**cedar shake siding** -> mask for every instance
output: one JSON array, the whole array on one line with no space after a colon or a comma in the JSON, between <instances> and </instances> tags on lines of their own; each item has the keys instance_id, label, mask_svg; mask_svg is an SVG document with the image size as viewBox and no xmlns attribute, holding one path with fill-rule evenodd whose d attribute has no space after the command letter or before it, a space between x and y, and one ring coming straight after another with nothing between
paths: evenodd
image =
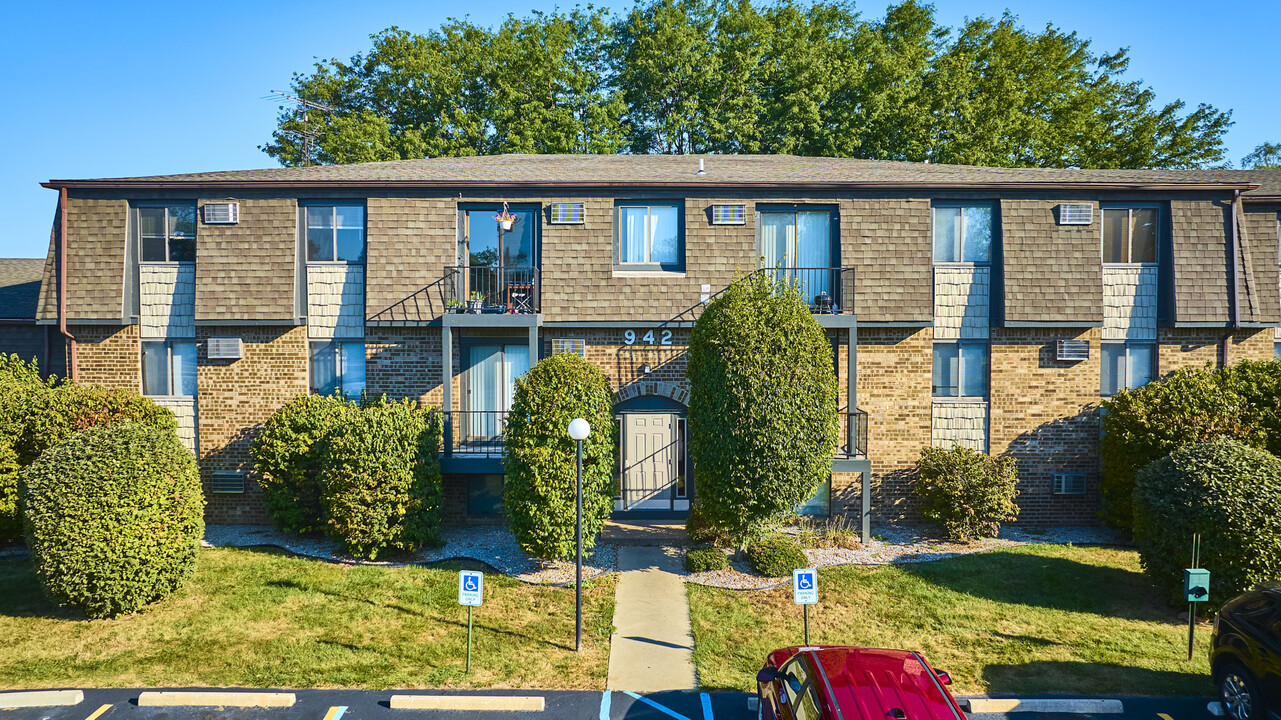
<instances>
[{"instance_id":1,"label":"cedar shake siding","mask_svg":"<svg viewBox=\"0 0 1281 720\"><path fill-rule=\"evenodd\" d=\"M206 198L197 203L238 202L240 221L236 224L208 224L198 217L196 236L197 257L196 302L196 324L225 324L241 322L260 322L292 324L295 317L295 273L298 230L297 203L294 198L243 197Z\"/></svg>"},{"instance_id":2,"label":"cedar shake siding","mask_svg":"<svg viewBox=\"0 0 1281 720\"><path fill-rule=\"evenodd\" d=\"M858 522L866 479L875 523L919 522L915 467L923 447L962 444L1015 458L1020 472L1020 524L1073 525L1097 523L1099 413L1105 343L1145 344L1157 377L1182 368L1271 358L1281 319L1277 226L1281 213L1281 172L1016 169L783 156L704 156L703 175L694 156L506 156L455 158L47 183L68 190L67 323L78 343L79 377L84 382L141 390L141 343L150 337L193 338L197 346L196 396L160 399L182 411L184 439L195 444L205 482L210 523L264 523L267 519L247 448L263 424L284 402L311 389L313 343L335 338L345 342L332 369L319 366L317 377L335 378L364 343L364 389L448 411L452 434L443 457L447 517L457 522L500 522L485 511L501 469L501 450L468 448L473 411L494 414L495 391L478 385L514 368L569 347L606 373L623 429L632 413L680 418L688 398L687 344L703 301L761 264L761 212L821 209L832 214L832 299L840 312L816 315L831 343L842 411L866 412L866 453L846 453L849 421L833 458L830 511ZM503 207L536 211L538 310L524 313L498 290L480 315L449 308L465 210ZM195 262L159 264L143 273L127 254L131 202L239 202L237 224L197 224ZM670 202L681 209L680 262L660 269L628 270L616 262L619 203ZM365 204L365 262L305 262L299 203L335 200ZM1132 202L1160 207L1158 264L1102 265L1102 207ZM990 263L934 262L933 207L971 202L994 207ZM25 270L40 279L30 327L58 334L59 212L56 202L48 256ZM957 376L933 377L935 345L966 342L971 362L987 353L987 392L970 376L960 396ZM1089 225L1059 224L1058 205L1087 202L1095 212ZM211 337L243 340L240 359L210 359ZM552 224L552 203L582 203L582 223ZM713 224L715 205L744 205L742 224ZM1059 361L1060 340L1086 341L1086 359ZM1239 253L1231 258L1232 203L1239 192ZM1235 274L1240 293L1236 328L1228 303ZM17 333L9 346L28 349L39 335ZM698 496L696 476L681 503ZM477 491L489 498L472 510Z\"/></svg>"},{"instance_id":3,"label":"cedar shake siding","mask_svg":"<svg viewBox=\"0 0 1281 720\"><path fill-rule=\"evenodd\" d=\"M1068 196L1043 199L1003 199L1000 204L1000 225L1004 263L1004 321L1006 325L1048 324L1088 326L1099 326L1102 322L1101 220L1097 201ZM1090 225L1062 225L1057 222L1057 206L1064 203L1085 203L1094 207L1094 218Z\"/></svg>"}]
</instances>

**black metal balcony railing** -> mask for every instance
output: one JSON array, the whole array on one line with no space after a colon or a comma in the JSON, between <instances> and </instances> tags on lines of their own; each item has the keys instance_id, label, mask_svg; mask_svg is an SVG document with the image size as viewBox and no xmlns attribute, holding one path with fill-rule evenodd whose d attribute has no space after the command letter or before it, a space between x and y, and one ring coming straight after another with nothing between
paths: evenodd
<instances>
[{"instance_id":1,"label":"black metal balcony railing","mask_svg":"<svg viewBox=\"0 0 1281 720\"><path fill-rule=\"evenodd\" d=\"M540 268L520 266L446 266L445 300L448 309L453 312L529 314L540 312Z\"/></svg>"},{"instance_id":2,"label":"black metal balcony railing","mask_svg":"<svg viewBox=\"0 0 1281 720\"><path fill-rule=\"evenodd\" d=\"M834 267L824 268L810 268L780 267L771 269L763 269L762 272L771 273L780 279L795 283L814 314L853 314L854 284L854 269Z\"/></svg>"},{"instance_id":3,"label":"black metal balcony railing","mask_svg":"<svg viewBox=\"0 0 1281 720\"><path fill-rule=\"evenodd\" d=\"M836 452L837 457L866 457L868 445L868 413L860 409L856 409L852 412L847 409L842 409L837 412L840 420L840 427Z\"/></svg>"},{"instance_id":4,"label":"black metal balcony railing","mask_svg":"<svg viewBox=\"0 0 1281 720\"><path fill-rule=\"evenodd\" d=\"M508 411L453 411L443 413L443 450L445 455L464 454L495 456L503 454Z\"/></svg>"}]
</instances>

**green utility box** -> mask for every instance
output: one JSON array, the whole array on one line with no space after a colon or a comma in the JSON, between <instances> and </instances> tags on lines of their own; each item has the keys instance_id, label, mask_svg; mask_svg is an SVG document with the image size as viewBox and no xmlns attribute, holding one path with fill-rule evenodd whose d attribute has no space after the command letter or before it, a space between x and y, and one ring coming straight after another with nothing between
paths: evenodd
<instances>
[{"instance_id":1,"label":"green utility box","mask_svg":"<svg viewBox=\"0 0 1281 720\"><path fill-rule=\"evenodd\" d=\"M1208 594L1210 574L1206 568L1190 568L1185 570L1184 588L1188 602L1200 602L1208 600Z\"/></svg>"}]
</instances>

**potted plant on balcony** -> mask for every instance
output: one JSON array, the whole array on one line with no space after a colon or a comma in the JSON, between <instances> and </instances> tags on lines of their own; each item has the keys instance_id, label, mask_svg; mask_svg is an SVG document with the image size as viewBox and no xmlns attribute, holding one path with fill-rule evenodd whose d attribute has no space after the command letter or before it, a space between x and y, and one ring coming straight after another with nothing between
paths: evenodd
<instances>
[{"instance_id":1,"label":"potted plant on balcony","mask_svg":"<svg viewBox=\"0 0 1281 720\"><path fill-rule=\"evenodd\" d=\"M446 302L448 312L453 313L460 313L464 312L466 308L466 304L456 298L451 297Z\"/></svg>"},{"instance_id":2,"label":"potted plant on balcony","mask_svg":"<svg viewBox=\"0 0 1281 720\"><path fill-rule=\"evenodd\" d=\"M503 231L510 231L518 217L509 212L504 205L504 209L494 216L495 220L499 223Z\"/></svg>"},{"instance_id":3,"label":"potted plant on balcony","mask_svg":"<svg viewBox=\"0 0 1281 720\"><path fill-rule=\"evenodd\" d=\"M484 301L484 295L477 291L473 291L470 295L468 303L467 302L468 311L473 314L479 314L483 311Z\"/></svg>"}]
</instances>

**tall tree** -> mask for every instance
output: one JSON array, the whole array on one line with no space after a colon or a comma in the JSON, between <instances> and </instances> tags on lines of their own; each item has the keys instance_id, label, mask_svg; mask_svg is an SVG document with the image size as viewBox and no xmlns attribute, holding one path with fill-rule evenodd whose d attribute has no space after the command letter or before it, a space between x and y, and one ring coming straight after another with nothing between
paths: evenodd
<instances>
[{"instance_id":1,"label":"tall tree","mask_svg":"<svg viewBox=\"0 0 1281 720\"><path fill-rule=\"evenodd\" d=\"M1270 143L1264 142L1255 147L1253 151L1242 159L1241 164L1244 169L1274 168L1281 168L1281 143Z\"/></svg>"}]
</instances>

